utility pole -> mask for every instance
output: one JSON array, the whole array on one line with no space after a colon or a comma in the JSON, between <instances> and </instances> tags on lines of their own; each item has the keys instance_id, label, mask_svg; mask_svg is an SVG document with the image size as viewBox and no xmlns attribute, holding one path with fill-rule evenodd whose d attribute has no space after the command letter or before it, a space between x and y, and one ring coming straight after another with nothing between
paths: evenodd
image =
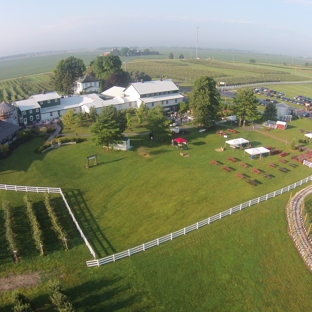
<instances>
[{"instance_id":1,"label":"utility pole","mask_svg":"<svg viewBox=\"0 0 312 312\"><path fill-rule=\"evenodd\" d=\"M197 25L197 34L196 47L196 59L198 59L198 28L199 28Z\"/></svg>"}]
</instances>

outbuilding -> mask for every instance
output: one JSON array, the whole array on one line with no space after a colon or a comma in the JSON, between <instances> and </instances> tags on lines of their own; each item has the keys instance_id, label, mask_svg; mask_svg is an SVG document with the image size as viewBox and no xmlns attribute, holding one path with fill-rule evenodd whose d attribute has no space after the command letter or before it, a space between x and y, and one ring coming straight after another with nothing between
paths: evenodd
<instances>
[{"instance_id":1,"label":"outbuilding","mask_svg":"<svg viewBox=\"0 0 312 312\"><path fill-rule=\"evenodd\" d=\"M281 121L277 121L276 123L276 127L277 129L286 130L287 128L287 122Z\"/></svg>"}]
</instances>

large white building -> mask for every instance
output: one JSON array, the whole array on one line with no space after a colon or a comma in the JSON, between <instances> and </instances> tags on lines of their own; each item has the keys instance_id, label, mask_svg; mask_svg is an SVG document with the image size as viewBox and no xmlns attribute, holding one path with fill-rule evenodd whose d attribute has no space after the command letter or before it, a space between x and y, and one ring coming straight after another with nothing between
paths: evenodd
<instances>
[{"instance_id":1,"label":"large white building","mask_svg":"<svg viewBox=\"0 0 312 312\"><path fill-rule=\"evenodd\" d=\"M76 85L74 89L74 93L77 94L95 93L99 93L100 89L100 81L88 74L87 74L80 78L76 81Z\"/></svg>"},{"instance_id":2,"label":"large white building","mask_svg":"<svg viewBox=\"0 0 312 312\"><path fill-rule=\"evenodd\" d=\"M60 117L70 109L73 109L75 113L82 112L89 113L92 106L95 107L98 113L105 107L111 105L120 110L131 108L138 108L143 102L148 108L152 108L159 104L166 110L170 110L175 111L179 103L183 101L183 96L179 92L179 88L170 80L161 80L159 81L152 81L132 83L126 88L117 87L113 87L107 90L100 95L94 93L82 95L77 95L66 97L62 97L55 92L33 95L29 99L13 102L21 111L21 118L20 122L26 125L32 124L35 122L50 120Z\"/></svg>"}]
</instances>

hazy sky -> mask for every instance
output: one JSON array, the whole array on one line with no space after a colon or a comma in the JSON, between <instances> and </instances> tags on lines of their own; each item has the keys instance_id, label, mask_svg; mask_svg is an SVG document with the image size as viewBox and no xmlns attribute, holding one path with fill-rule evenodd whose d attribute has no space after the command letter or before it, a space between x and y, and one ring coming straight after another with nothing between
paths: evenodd
<instances>
[{"instance_id":1,"label":"hazy sky","mask_svg":"<svg viewBox=\"0 0 312 312\"><path fill-rule=\"evenodd\" d=\"M159 0L155 1L139 0L125 0L113 1L93 0L89 1L77 0L55 0L51 1L33 0L0 0L1 7L0 48L0 56L39 51L88 48L137 46L146 48L160 46L196 46L198 27L198 46L202 48L217 48L247 50L253 50L260 52L298 56L312 56L312 41L310 32L312 28L312 0L188 0Z\"/></svg>"}]
</instances>

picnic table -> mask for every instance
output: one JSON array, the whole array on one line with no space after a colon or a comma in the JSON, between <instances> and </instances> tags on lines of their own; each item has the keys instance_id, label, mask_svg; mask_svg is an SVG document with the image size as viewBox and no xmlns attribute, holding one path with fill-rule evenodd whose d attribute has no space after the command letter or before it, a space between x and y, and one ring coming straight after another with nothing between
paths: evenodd
<instances>
[{"instance_id":1,"label":"picnic table","mask_svg":"<svg viewBox=\"0 0 312 312\"><path fill-rule=\"evenodd\" d=\"M288 169L281 167L279 167L278 170L284 172L284 173L288 172Z\"/></svg>"},{"instance_id":2,"label":"picnic table","mask_svg":"<svg viewBox=\"0 0 312 312\"><path fill-rule=\"evenodd\" d=\"M276 168L277 166L275 164L271 163L268 165L273 168Z\"/></svg>"},{"instance_id":3,"label":"picnic table","mask_svg":"<svg viewBox=\"0 0 312 312\"><path fill-rule=\"evenodd\" d=\"M232 129L227 129L227 131L233 134L236 134L238 132L236 130Z\"/></svg>"},{"instance_id":4,"label":"picnic table","mask_svg":"<svg viewBox=\"0 0 312 312\"><path fill-rule=\"evenodd\" d=\"M271 179L272 177L270 174L264 173L263 176L264 177L268 179Z\"/></svg>"},{"instance_id":5,"label":"picnic table","mask_svg":"<svg viewBox=\"0 0 312 312\"><path fill-rule=\"evenodd\" d=\"M261 173L261 171L255 168L253 168L250 170L254 173L259 174Z\"/></svg>"},{"instance_id":6,"label":"picnic table","mask_svg":"<svg viewBox=\"0 0 312 312\"><path fill-rule=\"evenodd\" d=\"M237 162L236 158L230 156L226 159L232 162Z\"/></svg>"},{"instance_id":7,"label":"picnic table","mask_svg":"<svg viewBox=\"0 0 312 312\"><path fill-rule=\"evenodd\" d=\"M257 184L254 180L250 179L248 179L245 181L253 186L257 186Z\"/></svg>"},{"instance_id":8,"label":"picnic table","mask_svg":"<svg viewBox=\"0 0 312 312\"><path fill-rule=\"evenodd\" d=\"M279 154L280 157L284 157L288 155L288 153L287 152L283 152Z\"/></svg>"},{"instance_id":9,"label":"picnic table","mask_svg":"<svg viewBox=\"0 0 312 312\"><path fill-rule=\"evenodd\" d=\"M278 160L280 161L278 162L285 163L288 161L282 158Z\"/></svg>"},{"instance_id":10,"label":"picnic table","mask_svg":"<svg viewBox=\"0 0 312 312\"><path fill-rule=\"evenodd\" d=\"M238 165L245 168L248 168L249 166L249 165L243 162L242 162Z\"/></svg>"},{"instance_id":11,"label":"picnic table","mask_svg":"<svg viewBox=\"0 0 312 312\"><path fill-rule=\"evenodd\" d=\"M210 162L209 163L215 166L216 165L218 165L218 162L214 160L210 160Z\"/></svg>"},{"instance_id":12,"label":"picnic table","mask_svg":"<svg viewBox=\"0 0 312 312\"><path fill-rule=\"evenodd\" d=\"M232 170L230 168L226 166L222 166L222 170L227 171L225 172L229 172Z\"/></svg>"},{"instance_id":13,"label":"picnic table","mask_svg":"<svg viewBox=\"0 0 312 312\"><path fill-rule=\"evenodd\" d=\"M289 163L289 167L290 166L294 168L297 167L297 164L293 163Z\"/></svg>"},{"instance_id":14,"label":"picnic table","mask_svg":"<svg viewBox=\"0 0 312 312\"><path fill-rule=\"evenodd\" d=\"M246 177L244 175L238 172L237 173L236 171L235 176L241 179L244 179Z\"/></svg>"}]
</instances>

